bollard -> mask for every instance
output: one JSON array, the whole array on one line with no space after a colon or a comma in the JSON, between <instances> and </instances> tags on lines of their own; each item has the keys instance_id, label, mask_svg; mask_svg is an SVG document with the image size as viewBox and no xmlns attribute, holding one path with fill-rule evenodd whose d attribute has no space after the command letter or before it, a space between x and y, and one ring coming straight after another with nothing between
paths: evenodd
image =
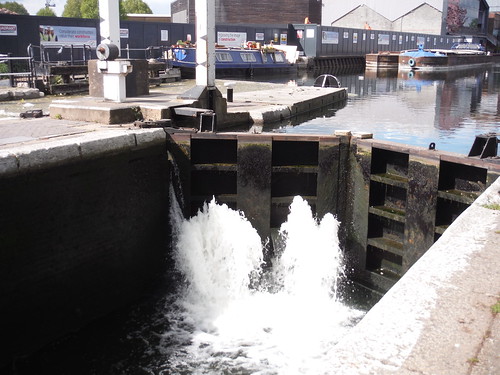
<instances>
[{"instance_id":1,"label":"bollard","mask_svg":"<svg viewBox=\"0 0 500 375\"><path fill-rule=\"evenodd\" d=\"M227 89L227 102L233 102L233 88L235 84L235 82L231 82L233 81L224 83L224 85Z\"/></svg>"}]
</instances>

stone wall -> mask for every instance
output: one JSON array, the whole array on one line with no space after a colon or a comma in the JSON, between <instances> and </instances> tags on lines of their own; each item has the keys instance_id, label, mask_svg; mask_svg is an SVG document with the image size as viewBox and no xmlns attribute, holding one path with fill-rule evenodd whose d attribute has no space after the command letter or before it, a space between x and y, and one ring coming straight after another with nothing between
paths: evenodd
<instances>
[{"instance_id":1,"label":"stone wall","mask_svg":"<svg viewBox=\"0 0 500 375\"><path fill-rule=\"evenodd\" d=\"M84 143L72 143L49 149L26 150L4 156L0 159L0 189L2 196L0 203L0 297L1 333L5 344L0 356L0 365L6 364L13 358L24 355L67 333L80 328L89 322L137 299L154 283L165 268L168 242L168 163L165 146L165 134L161 129L156 136L147 139L129 134L111 139L90 140Z\"/></svg>"}]
</instances>

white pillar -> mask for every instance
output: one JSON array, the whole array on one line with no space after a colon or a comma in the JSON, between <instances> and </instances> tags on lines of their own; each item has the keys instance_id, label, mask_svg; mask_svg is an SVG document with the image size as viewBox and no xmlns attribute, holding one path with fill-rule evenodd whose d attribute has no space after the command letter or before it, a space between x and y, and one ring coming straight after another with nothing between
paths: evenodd
<instances>
[{"instance_id":1,"label":"white pillar","mask_svg":"<svg viewBox=\"0 0 500 375\"><path fill-rule=\"evenodd\" d=\"M119 4L119 0L99 0L100 29L101 39L101 43L110 44L116 44L120 52L120 21Z\"/></svg>"},{"instance_id":2,"label":"white pillar","mask_svg":"<svg viewBox=\"0 0 500 375\"><path fill-rule=\"evenodd\" d=\"M133 68L130 61L122 60L117 60L113 61L97 61L97 71L103 75L103 95L105 100L109 100L117 102L124 102L126 99L126 75L132 72Z\"/></svg>"},{"instance_id":3,"label":"white pillar","mask_svg":"<svg viewBox=\"0 0 500 375\"><path fill-rule=\"evenodd\" d=\"M214 0L195 0L196 30L196 86L205 86L209 89L213 89L215 86L215 9Z\"/></svg>"}]
</instances>

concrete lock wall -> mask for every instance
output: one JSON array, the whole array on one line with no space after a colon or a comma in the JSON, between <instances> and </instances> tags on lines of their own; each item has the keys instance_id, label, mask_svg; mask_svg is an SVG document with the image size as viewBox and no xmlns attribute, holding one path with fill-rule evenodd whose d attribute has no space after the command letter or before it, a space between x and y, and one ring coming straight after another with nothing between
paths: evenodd
<instances>
[{"instance_id":1,"label":"concrete lock wall","mask_svg":"<svg viewBox=\"0 0 500 375\"><path fill-rule=\"evenodd\" d=\"M393 286L409 269L440 237L456 218L489 186L500 176L500 164L496 158L490 159L472 158L455 154L370 139L353 139L350 150L349 168L350 172L348 196L352 198L350 206L347 210L346 223L349 227L346 248L350 266L353 271L351 277L367 287L385 292Z\"/></svg>"},{"instance_id":2,"label":"concrete lock wall","mask_svg":"<svg viewBox=\"0 0 500 375\"><path fill-rule=\"evenodd\" d=\"M2 196L0 203L0 300L0 329L4 344L0 356L0 366L16 357L25 355L59 337L80 328L91 321L139 298L165 270L168 244L168 199L169 171L165 145L165 133L161 130L140 135L126 132L120 136L93 138L91 133L82 141L54 145L52 141L50 148L26 149L0 155L0 189Z\"/></svg>"},{"instance_id":3,"label":"concrete lock wall","mask_svg":"<svg viewBox=\"0 0 500 375\"><path fill-rule=\"evenodd\" d=\"M268 238L286 219L294 195L301 195L307 200L319 218L328 212L335 214L341 223L339 236L345 255L349 277L361 285L383 293L392 287L441 235L444 231L500 174L500 165L496 159L481 159L375 140L345 136L319 136L272 134L260 135L238 134L172 134L169 139L169 148L183 174L185 209L187 216L196 213L203 203L215 196L217 201L242 211L263 238Z\"/></svg>"},{"instance_id":4,"label":"concrete lock wall","mask_svg":"<svg viewBox=\"0 0 500 375\"><path fill-rule=\"evenodd\" d=\"M0 364L8 363L13 357L26 354L137 298L168 265L169 158L177 171L183 195L185 216L191 216L213 195L218 202L243 211L263 239L268 238L286 219L294 195L302 195L319 218L328 212L335 214L341 223L339 237L344 250L349 278L361 286L384 294L441 235L444 231L500 174L499 160L483 160L393 143L353 137L348 134L323 136L279 134L216 133L188 133L166 134L161 130L118 130L85 135L75 140L51 141L50 145L28 145L15 151L0 151L0 189L3 198L0 202L0 244L0 286L2 339L10 344L0 355Z\"/></svg>"}]
</instances>

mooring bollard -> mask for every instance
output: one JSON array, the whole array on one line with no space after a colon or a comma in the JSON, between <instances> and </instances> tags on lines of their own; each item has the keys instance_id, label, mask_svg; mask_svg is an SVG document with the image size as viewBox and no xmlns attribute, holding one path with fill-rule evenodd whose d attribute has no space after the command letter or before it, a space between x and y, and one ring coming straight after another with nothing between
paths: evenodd
<instances>
[{"instance_id":1,"label":"mooring bollard","mask_svg":"<svg viewBox=\"0 0 500 375\"><path fill-rule=\"evenodd\" d=\"M117 46L113 44L100 44L96 49L96 53L99 60L97 63L97 69L99 73L103 74L103 95L105 100L111 100L117 102L124 102L126 98L126 83L125 76L133 71L130 61L122 60L115 60L119 55L119 50Z\"/></svg>"},{"instance_id":2,"label":"mooring bollard","mask_svg":"<svg viewBox=\"0 0 500 375\"><path fill-rule=\"evenodd\" d=\"M224 83L224 85L227 89L227 102L233 102L233 90L235 83L235 82L230 81L232 82L228 82Z\"/></svg>"}]
</instances>

